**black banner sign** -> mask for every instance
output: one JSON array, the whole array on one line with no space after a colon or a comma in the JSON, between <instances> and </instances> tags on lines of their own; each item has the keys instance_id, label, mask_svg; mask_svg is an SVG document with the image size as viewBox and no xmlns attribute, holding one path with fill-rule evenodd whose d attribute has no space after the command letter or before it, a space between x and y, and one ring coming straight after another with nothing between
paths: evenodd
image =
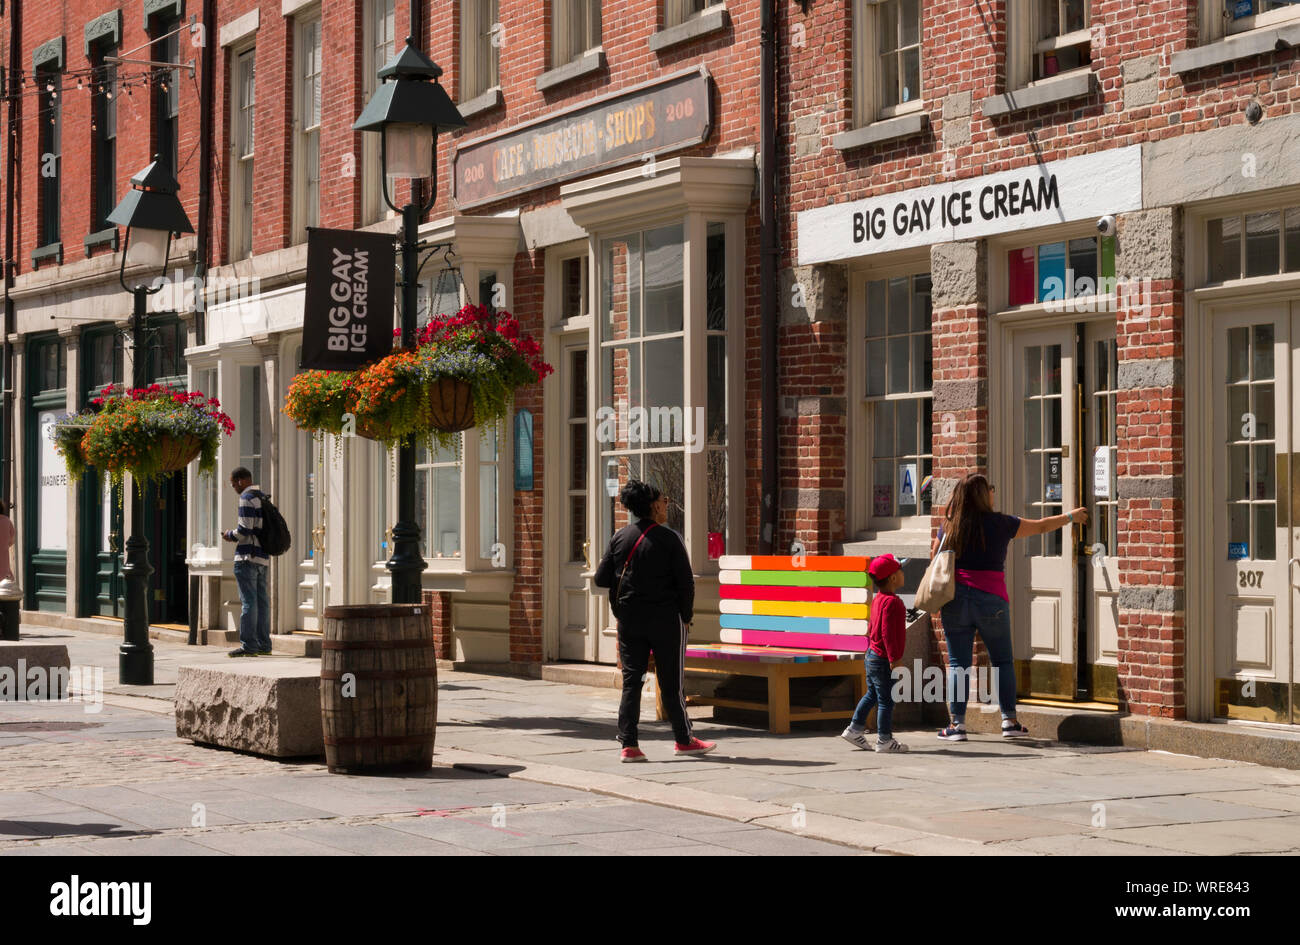
<instances>
[{"instance_id":1,"label":"black banner sign","mask_svg":"<svg viewBox=\"0 0 1300 945\"><path fill-rule=\"evenodd\" d=\"M535 122L461 145L452 158L453 195L458 208L467 208L599 170L625 164L703 141L710 131L711 103L708 72L701 67L600 99Z\"/></svg>"},{"instance_id":2,"label":"black banner sign","mask_svg":"<svg viewBox=\"0 0 1300 945\"><path fill-rule=\"evenodd\" d=\"M392 352L394 322L395 250L392 234L313 228L309 230L301 368L307 369L355 370Z\"/></svg>"}]
</instances>

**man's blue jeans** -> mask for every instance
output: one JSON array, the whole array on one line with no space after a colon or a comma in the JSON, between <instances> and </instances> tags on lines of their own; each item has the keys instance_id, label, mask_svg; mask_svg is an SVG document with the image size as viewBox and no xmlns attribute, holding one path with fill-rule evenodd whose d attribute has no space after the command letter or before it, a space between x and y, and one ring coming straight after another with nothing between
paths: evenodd
<instances>
[{"instance_id":1,"label":"man's blue jeans","mask_svg":"<svg viewBox=\"0 0 1300 945\"><path fill-rule=\"evenodd\" d=\"M270 636L270 607L268 591L268 567L251 561L239 561L234 563L234 573L237 583L242 607L240 619L239 638L243 649L252 652L269 652L272 646Z\"/></svg>"},{"instance_id":2,"label":"man's blue jeans","mask_svg":"<svg viewBox=\"0 0 1300 945\"><path fill-rule=\"evenodd\" d=\"M948 680L951 716L954 722L964 721L969 694L976 686L968 671L971 666L975 633L977 629L986 647L995 673L999 704L1003 719L1014 718L1016 709L1016 682L1012 654L1012 635L1008 602L994 594L957 583L954 599L941 609L942 621L948 652Z\"/></svg>"},{"instance_id":3,"label":"man's blue jeans","mask_svg":"<svg viewBox=\"0 0 1300 945\"><path fill-rule=\"evenodd\" d=\"M868 715L873 707L877 707L877 725L878 739L883 742L892 739L892 715L893 703L891 690L892 679L889 659L869 650L866 660L867 691L857 706L850 723L851 727L859 731L865 728Z\"/></svg>"}]
</instances>

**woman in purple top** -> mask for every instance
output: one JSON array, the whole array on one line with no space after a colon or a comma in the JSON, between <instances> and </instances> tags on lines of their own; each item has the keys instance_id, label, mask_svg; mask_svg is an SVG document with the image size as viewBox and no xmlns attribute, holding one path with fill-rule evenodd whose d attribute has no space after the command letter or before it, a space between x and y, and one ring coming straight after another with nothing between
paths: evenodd
<instances>
[{"instance_id":1,"label":"woman in purple top","mask_svg":"<svg viewBox=\"0 0 1300 945\"><path fill-rule=\"evenodd\" d=\"M951 724L938 733L941 740L966 741L965 716L974 638L977 629L987 649L995 674L1004 737L1020 737L1029 734L1015 717L1016 683L1012 657L1012 636L1005 573L1006 554L1010 540L1038 535L1088 520L1086 508L1077 508L1069 513L1035 520L1000 513L994 510L995 489L982 474L969 474L958 483L947 506L944 524L931 546L932 559L940 547L955 554L955 597L941 609L943 630L947 643L949 671L948 676Z\"/></svg>"}]
</instances>

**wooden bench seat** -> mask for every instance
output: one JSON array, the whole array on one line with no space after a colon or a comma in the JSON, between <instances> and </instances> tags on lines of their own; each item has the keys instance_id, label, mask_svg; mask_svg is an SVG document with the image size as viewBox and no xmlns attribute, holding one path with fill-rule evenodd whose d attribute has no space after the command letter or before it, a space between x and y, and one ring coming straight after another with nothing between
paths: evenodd
<instances>
[{"instance_id":1,"label":"wooden bench seat","mask_svg":"<svg viewBox=\"0 0 1300 945\"><path fill-rule=\"evenodd\" d=\"M871 580L866 572L867 558L844 556L723 556L720 561L721 642L717 643L687 643L684 671L711 676L740 675L767 678L768 702L686 695L688 705L708 705L767 712L771 734L789 733L791 721L852 718L852 710L824 710L790 705L790 679L810 677L848 677L853 679L855 704L865 693L865 654ZM656 692L657 718L665 719L660 693Z\"/></svg>"}]
</instances>

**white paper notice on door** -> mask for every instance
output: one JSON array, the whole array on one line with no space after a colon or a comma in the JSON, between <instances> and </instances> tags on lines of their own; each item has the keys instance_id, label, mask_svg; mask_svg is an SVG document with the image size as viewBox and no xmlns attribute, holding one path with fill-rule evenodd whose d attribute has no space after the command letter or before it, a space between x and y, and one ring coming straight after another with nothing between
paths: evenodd
<instances>
[{"instance_id":1,"label":"white paper notice on door","mask_svg":"<svg viewBox=\"0 0 1300 945\"><path fill-rule=\"evenodd\" d=\"M1101 446L1096 449L1094 457L1094 481L1093 490L1095 498L1111 498L1110 493L1112 450L1109 446Z\"/></svg>"}]
</instances>

